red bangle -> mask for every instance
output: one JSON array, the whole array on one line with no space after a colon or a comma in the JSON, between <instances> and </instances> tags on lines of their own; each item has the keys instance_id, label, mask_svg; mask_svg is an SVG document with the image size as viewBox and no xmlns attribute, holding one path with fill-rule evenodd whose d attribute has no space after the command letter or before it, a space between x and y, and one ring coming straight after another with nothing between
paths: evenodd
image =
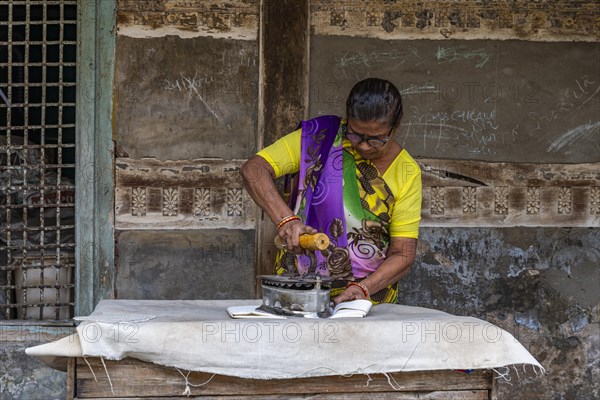
<instances>
[{"instance_id":1,"label":"red bangle","mask_svg":"<svg viewBox=\"0 0 600 400\"><path fill-rule=\"evenodd\" d=\"M292 217L296 214L291 214L287 216L285 216L276 222L275 225L279 225L282 222L288 218Z\"/></svg>"},{"instance_id":2,"label":"red bangle","mask_svg":"<svg viewBox=\"0 0 600 400\"><path fill-rule=\"evenodd\" d=\"M355 286L359 287L367 299L368 299L370 298L370 294L368 289L364 284L357 282L350 282L347 284L347 288L351 286Z\"/></svg>"},{"instance_id":3,"label":"red bangle","mask_svg":"<svg viewBox=\"0 0 600 400\"><path fill-rule=\"evenodd\" d=\"M295 215L291 215L287 217L286 217L279 221L277 225L277 229L278 231L287 223L294 220L301 220L301 218L299 216Z\"/></svg>"}]
</instances>

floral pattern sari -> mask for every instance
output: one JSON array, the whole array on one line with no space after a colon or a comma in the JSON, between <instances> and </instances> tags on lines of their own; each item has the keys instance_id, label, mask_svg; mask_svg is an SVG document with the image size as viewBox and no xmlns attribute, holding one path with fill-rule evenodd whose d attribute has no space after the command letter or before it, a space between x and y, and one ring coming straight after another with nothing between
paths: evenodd
<instances>
[{"instance_id":1,"label":"floral pattern sari","mask_svg":"<svg viewBox=\"0 0 600 400\"><path fill-rule=\"evenodd\" d=\"M377 269L385 259L390 242L389 227L394 201L393 194L375 166L368 160L362 159L342 133L343 121L337 116L323 116L302 122L301 156L299 172L295 178L290 199L290 206L306 225L313 227L329 236L331 245L326 250L305 255L296 255L281 249L276 260L276 274L297 272L302 276L317 274L333 278L331 296L336 296L342 292L349 281L359 281ZM375 303L397 301L397 284L395 283L371 295L371 300Z\"/></svg>"}]
</instances>

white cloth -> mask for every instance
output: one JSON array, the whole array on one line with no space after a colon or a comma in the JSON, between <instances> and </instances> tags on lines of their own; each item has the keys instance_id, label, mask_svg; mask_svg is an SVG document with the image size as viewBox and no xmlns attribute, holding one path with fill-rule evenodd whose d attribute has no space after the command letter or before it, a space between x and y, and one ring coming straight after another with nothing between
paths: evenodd
<instances>
[{"instance_id":1,"label":"white cloth","mask_svg":"<svg viewBox=\"0 0 600 400\"><path fill-rule=\"evenodd\" d=\"M77 337L81 352L76 351L77 340L68 339L27 349L27 354L38 357L47 356L95 356L116 360L131 357L158 364L190 370L248 378L269 379L406 371L456 369L486 369L518 364L529 364L544 369L512 335L496 326L476 318L455 316L436 310L392 304L382 304L373 307L367 317L331 320L298 318L278 319L231 319L227 313L227 307L237 305L260 305L260 300L168 301L144 300L111 300L100 302L95 311L77 327Z\"/></svg>"}]
</instances>

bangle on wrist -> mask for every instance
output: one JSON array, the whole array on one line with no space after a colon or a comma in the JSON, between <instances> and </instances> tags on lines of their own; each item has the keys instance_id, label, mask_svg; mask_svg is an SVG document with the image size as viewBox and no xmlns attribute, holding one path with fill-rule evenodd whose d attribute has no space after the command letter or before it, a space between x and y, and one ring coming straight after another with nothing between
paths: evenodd
<instances>
[{"instance_id":1,"label":"bangle on wrist","mask_svg":"<svg viewBox=\"0 0 600 400\"><path fill-rule=\"evenodd\" d=\"M351 286L356 286L360 288L364 295L365 295L366 299L370 299L370 294L368 289L364 284L357 282L350 282L347 284L347 288Z\"/></svg>"},{"instance_id":2,"label":"bangle on wrist","mask_svg":"<svg viewBox=\"0 0 600 400\"><path fill-rule=\"evenodd\" d=\"M301 220L299 216L295 215L290 215L286 217L285 217L278 222L277 225L277 229L278 231L287 223L294 220Z\"/></svg>"},{"instance_id":3,"label":"bangle on wrist","mask_svg":"<svg viewBox=\"0 0 600 400\"><path fill-rule=\"evenodd\" d=\"M278 225L286 219L294 216L294 214L289 214L291 215L288 215L282 218L275 223L275 225Z\"/></svg>"}]
</instances>

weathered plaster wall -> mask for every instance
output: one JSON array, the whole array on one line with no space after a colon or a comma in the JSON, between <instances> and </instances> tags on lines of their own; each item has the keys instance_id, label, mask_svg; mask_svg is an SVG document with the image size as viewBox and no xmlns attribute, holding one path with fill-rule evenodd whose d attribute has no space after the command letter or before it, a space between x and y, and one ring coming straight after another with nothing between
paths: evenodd
<instances>
[{"instance_id":1,"label":"weathered plaster wall","mask_svg":"<svg viewBox=\"0 0 600 400\"><path fill-rule=\"evenodd\" d=\"M550 168L567 179L547 184L557 190L581 176L578 171L585 168L564 142L556 152L541 140L534 140L511 151L476 155L460 154L460 147L467 148L463 139L454 154L440 152L439 142L426 147L427 132L423 130L423 144L415 152L437 166L425 174L424 220L422 225L418 258L409 277L401 283L401 303L440 309L452 313L479 317L510 331L546 368L546 375L538 376L530 370L510 370L510 382L499 378L500 399L590 399L600 397L600 385L594 377L600 376L600 233L596 212L597 171L600 151L597 126L589 130L588 157L594 177L587 183L590 203L582 210L583 224L573 215L572 226L585 226L589 228L569 228L569 216L562 221L548 213L560 212L561 204L547 203L552 196L541 195L535 204L528 202L535 191L527 188L531 182L520 164L500 166L496 161L531 162L532 172L540 177ZM418 58L427 43L408 46L407 40L437 40L443 48L471 49L480 38L503 42L497 46L511 46L506 40L517 40L540 44L539 49L569 47L573 41L590 42L577 44L589 49L573 59L567 59L543 75L557 84L565 74L567 66L578 64L578 59L593 60L588 71L594 84L599 83L597 43L600 38L600 9L597 1L444 1L426 2L405 0L353 1L311 1L311 22L313 50L325 42L341 44L339 48L325 48L325 57L334 57L335 61L311 77L311 106L315 112L330 112L344 100L346 72L358 79L382 73L401 85L403 72L424 76L420 83L444 81L438 76L427 76L428 65ZM506 194L508 210L524 200L524 208L515 219L501 218L492 221L486 217L485 205L469 206L474 200L486 203L484 191L504 187L489 199L490 205ZM446 181L451 186L482 176L485 186L463 190L444 187ZM404 86L407 102L416 101L424 108L431 106L414 87ZM569 92L566 88L547 91L549 101L557 101ZM545 133L560 126L558 113L553 112L548 121ZM466 76L458 83L476 80L478 71L468 72L466 64L461 72ZM469 163L459 164L467 158L489 161L489 166L474 167ZM595 104L588 115L594 124L600 119L598 108ZM598 93L594 88L589 94L587 104L599 102ZM481 61L475 51L462 60L476 64ZM527 108L516 101L510 119ZM559 60L565 53L554 49L550 57ZM529 63L535 52L527 52L523 57ZM500 216L504 206L487 215ZM438 122L419 120L432 126L441 127ZM516 197L507 194L514 189L522 193ZM334 55L338 50L347 55L345 59ZM550 110L540 105L539 116ZM457 207L458 214L452 217L451 207ZM540 164L536 171L535 162L550 162L554 164ZM409 108L405 121L414 116ZM505 175L513 168L522 172ZM562 111L569 107L564 100L561 106ZM577 116L577 110L570 110L569 116ZM437 136L444 141L455 136ZM573 170L561 164L572 163ZM361 52L364 42L369 51ZM582 207L578 200L572 207ZM323 62L313 58L311 64ZM433 57L428 62L439 62Z\"/></svg>"},{"instance_id":2,"label":"weathered plaster wall","mask_svg":"<svg viewBox=\"0 0 600 400\"><path fill-rule=\"evenodd\" d=\"M117 157L154 158L161 160L189 160L209 157L227 160L247 157L255 151L255 135L258 83L258 1L203 1L163 0L143 1L118 0L115 88L115 123L114 136L117 147Z\"/></svg>"},{"instance_id":3,"label":"weathered plaster wall","mask_svg":"<svg viewBox=\"0 0 600 400\"><path fill-rule=\"evenodd\" d=\"M546 369L546 375L538 376L530 369L510 369L510 381L498 379L500 399L592 399L600 397L600 384L596 378L600 373L600 248L600 230L587 228L514 228L488 228L422 228L419 249L419 257L409 277L400 283L400 303L435 308L454 314L474 316L490 322L508 331L527 348ZM423 340L444 340L443 328L438 335L429 336Z\"/></svg>"},{"instance_id":4,"label":"weathered plaster wall","mask_svg":"<svg viewBox=\"0 0 600 400\"><path fill-rule=\"evenodd\" d=\"M39 324L31 323L15 323L0 326L0 380L0 399L6 400L19 399L37 399L41 400L66 398L66 373L52 369L41 362L25 354L25 348L56 340L74 332L74 327L53 327Z\"/></svg>"},{"instance_id":5,"label":"weathered plaster wall","mask_svg":"<svg viewBox=\"0 0 600 400\"><path fill-rule=\"evenodd\" d=\"M254 297L254 243L255 209L243 188L238 172L241 162L256 152L256 132L258 100L258 1L200 1L159 0L155 1L118 1L115 87L116 195L115 203L117 250L115 296L119 298L157 299L244 298Z\"/></svg>"},{"instance_id":6,"label":"weathered plaster wall","mask_svg":"<svg viewBox=\"0 0 600 400\"><path fill-rule=\"evenodd\" d=\"M117 68L116 73L117 107L116 114L117 128L114 134L121 150L133 158L152 157L163 160L191 159L205 157L228 159L248 157L255 149L255 136L258 70L256 41L225 39L207 37L183 38L173 35L151 38L136 38L119 35L117 42Z\"/></svg>"},{"instance_id":7,"label":"weathered plaster wall","mask_svg":"<svg viewBox=\"0 0 600 400\"><path fill-rule=\"evenodd\" d=\"M600 45L588 42L539 42L519 40L389 40L348 36L314 35L311 42L311 115L344 112L344 100L354 83L371 75L392 80L403 93L404 117L396 136L413 156L450 159L519 162L532 162L531 149L536 149L535 163L579 163L600 161L600 119L598 114L600 85Z\"/></svg>"},{"instance_id":8,"label":"weathered plaster wall","mask_svg":"<svg viewBox=\"0 0 600 400\"><path fill-rule=\"evenodd\" d=\"M187 300L202 299L245 299L254 297L254 269L247 266L255 258L254 230L212 229L210 230L161 231L122 231L118 238L118 250L116 286L116 296L121 299L153 299L160 300L183 299Z\"/></svg>"},{"instance_id":9,"label":"weathered plaster wall","mask_svg":"<svg viewBox=\"0 0 600 400\"><path fill-rule=\"evenodd\" d=\"M54 370L46 366L39 361L33 359L25 354L25 348L41 344L38 342L26 342L24 343L18 343L3 344L0 359L0 399L62 399L66 398L66 373Z\"/></svg>"}]
</instances>

